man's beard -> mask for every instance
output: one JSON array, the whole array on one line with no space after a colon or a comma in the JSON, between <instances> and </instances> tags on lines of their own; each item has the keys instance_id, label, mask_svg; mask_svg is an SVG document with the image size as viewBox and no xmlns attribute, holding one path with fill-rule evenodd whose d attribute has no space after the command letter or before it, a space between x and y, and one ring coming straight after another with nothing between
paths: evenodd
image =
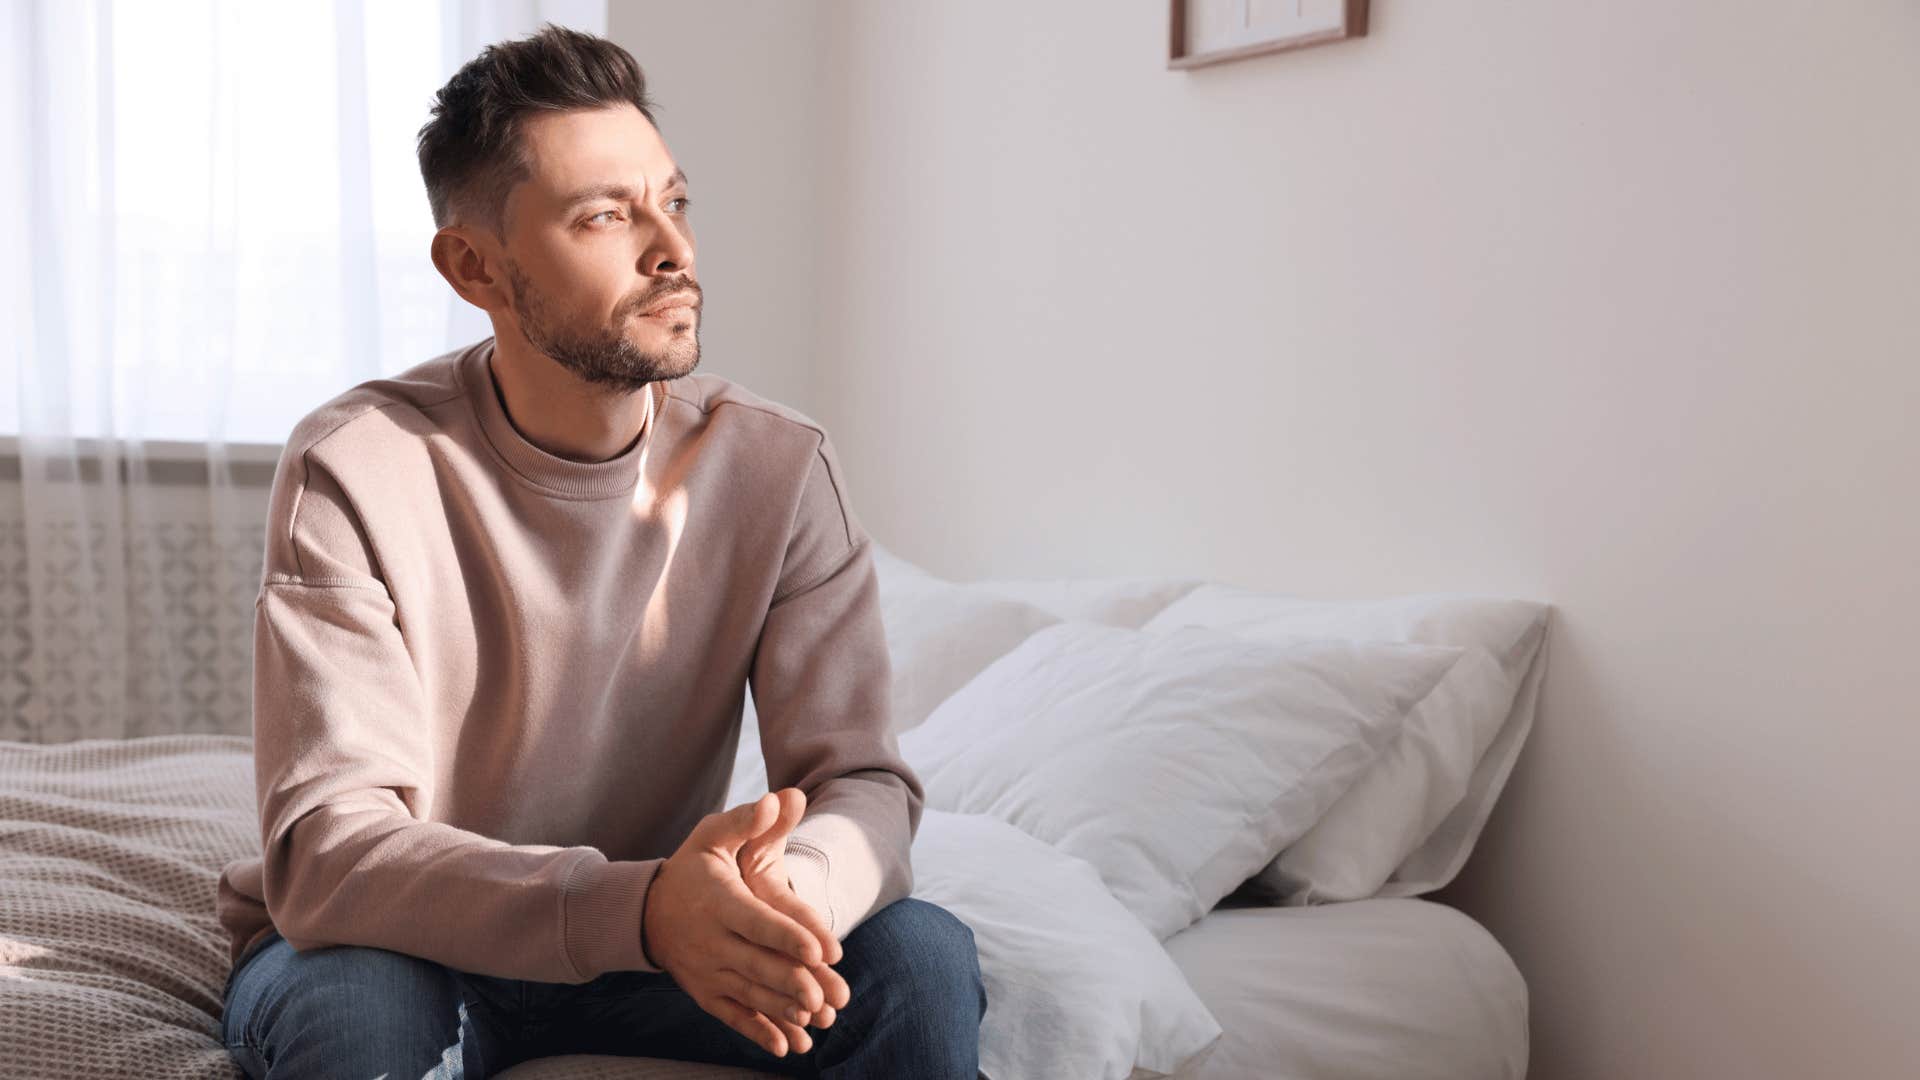
<instances>
[{"instance_id":1,"label":"man's beard","mask_svg":"<svg viewBox=\"0 0 1920 1080\"><path fill-rule=\"evenodd\" d=\"M687 316L694 324L691 338L679 337L659 352L648 352L631 343L624 330L628 316L660 297L684 291L699 295L698 285L686 277L622 303L614 313L611 326L582 329L565 326L555 318L553 305L534 286L516 264L509 260L504 267L512 292L511 303L521 331L531 345L585 381L623 392L640 390L652 382L680 377L694 370L700 359L698 315Z\"/></svg>"}]
</instances>

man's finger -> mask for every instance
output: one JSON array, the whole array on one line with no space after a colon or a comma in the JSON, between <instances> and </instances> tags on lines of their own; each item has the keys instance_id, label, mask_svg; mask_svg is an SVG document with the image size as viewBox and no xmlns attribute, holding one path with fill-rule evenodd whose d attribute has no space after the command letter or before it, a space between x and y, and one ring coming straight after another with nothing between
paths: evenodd
<instances>
[{"instance_id":1,"label":"man's finger","mask_svg":"<svg viewBox=\"0 0 1920 1080\"><path fill-rule=\"evenodd\" d=\"M809 1051L812 1046L812 1038L803 1025L782 1019L774 1022L781 1029L794 1053L803 1054Z\"/></svg>"},{"instance_id":2,"label":"man's finger","mask_svg":"<svg viewBox=\"0 0 1920 1080\"><path fill-rule=\"evenodd\" d=\"M701 1004L710 1013L717 1016L734 1029L763 1048L776 1057L784 1056L787 1045L785 1033L763 1014L731 998L720 996Z\"/></svg>"},{"instance_id":3,"label":"man's finger","mask_svg":"<svg viewBox=\"0 0 1920 1080\"><path fill-rule=\"evenodd\" d=\"M809 931L816 934L826 951L823 963L808 965L820 985L828 1005L843 1007L850 1001L850 988L843 977L829 965L840 962L844 955L842 945L826 927L824 917L788 888L778 887L768 882L757 879L748 883L756 894L767 898L768 902L776 907L787 906L795 919L806 925L810 919Z\"/></svg>"},{"instance_id":4,"label":"man's finger","mask_svg":"<svg viewBox=\"0 0 1920 1080\"><path fill-rule=\"evenodd\" d=\"M807 965L820 987L827 1007L843 1007L850 1001L850 988L842 975L829 965L839 962L844 953L841 943L825 930L824 919L805 902L783 887L756 883L755 891L786 892L786 898L775 903L787 902L796 905L800 913L796 918L810 918L814 921L820 941L828 946L827 959L821 963ZM832 1021L819 1022L816 1013L815 1026L825 1027Z\"/></svg>"},{"instance_id":5,"label":"man's finger","mask_svg":"<svg viewBox=\"0 0 1920 1080\"><path fill-rule=\"evenodd\" d=\"M846 1006L850 999L850 988L842 975L830 967L822 965L811 970L821 987L825 1001L823 1008L831 1010Z\"/></svg>"},{"instance_id":6,"label":"man's finger","mask_svg":"<svg viewBox=\"0 0 1920 1080\"><path fill-rule=\"evenodd\" d=\"M789 957L735 936L716 957L718 964L748 977L785 995L810 1012L828 1002L827 991L815 974L816 970L831 972L830 968L798 965Z\"/></svg>"},{"instance_id":7,"label":"man's finger","mask_svg":"<svg viewBox=\"0 0 1920 1080\"><path fill-rule=\"evenodd\" d=\"M743 883L737 895L739 902L723 904L717 913L721 924L741 937L810 966L823 962L825 949L814 932L803 924L759 897Z\"/></svg>"},{"instance_id":8,"label":"man's finger","mask_svg":"<svg viewBox=\"0 0 1920 1080\"><path fill-rule=\"evenodd\" d=\"M724 968L718 973L721 979L720 990L729 997L758 1011L775 1021L803 1024L811 1020L812 1014L787 995L763 984L740 972Z\"/></svg>"},{"instance_id":9,"label":"man's finger","mask_svg":"<svg viewBox=\"0 0 1920 1080\"><path fill-rule=\"evenodd\" d=\"M696 831L704 829L697 843L704 848L723 853L731 859L744 845L767 830L780 816L781 801L773 798L771 792L750 803L745 803L702 820Z\"/></svg>"},{"instance_id":10,"label":"man's finger","mask_svg":"<svg viewBox=\"0 0 1920 1080\"><path fill-rule=\"evenodd\" d=\"M752 893L779 911L799 923L820 942L823 951L822 962L832 964L840 962L844 950L831 930L822 914L785 884L777 885L765 878L757 876L746 880Z\"/></svg>"},{"instance_id":11,"label":"man's finger","mask_svg":"<svg viewBox=\"0 0 1920 1080\"><path fill-rule=\"evenodd\" d=\"M770 825L740 848L737 858L743 871L774 865L774 861L783 858L786 839L803 816L806 804L804 792L797 788L786 788L772 793L778 801L778 813Z\"/></svg>"},{"instance_id":12,"label":"man's finger","mask_svg":"<svg viewBox=\"0 0 1920 1080\"><path fill-rule=\"evenodd\" d=\"M779 814L773 827L781 832L789 832L797 825L804 815L808 800L803 790L796 787L787 787L773 793L779 801Z\"/></svg>"}]
</instances>

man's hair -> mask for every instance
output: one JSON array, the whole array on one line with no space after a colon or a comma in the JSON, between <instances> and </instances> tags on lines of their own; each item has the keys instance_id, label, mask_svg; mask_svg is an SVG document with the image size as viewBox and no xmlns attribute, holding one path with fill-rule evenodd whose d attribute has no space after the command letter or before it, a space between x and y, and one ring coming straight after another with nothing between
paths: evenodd
<instances>
[{"instance_id":1,"label":"man's hair","mask_svg":"<svg viewBox=\"0 0 1920 1080\"><path fill-rule=\"evenodd\" d=\"M507 193L532 174L521 134L522 119L537 112L633 105L652 123L654 104L647 96L644 74L630 53L606 39L548 23L529 37L489 45L457 71L435 96L430 119L418 132L417 153L436 228L443 227L457 216L489 226L496 236L504 236Z\"/></svg>"}]
</instances>

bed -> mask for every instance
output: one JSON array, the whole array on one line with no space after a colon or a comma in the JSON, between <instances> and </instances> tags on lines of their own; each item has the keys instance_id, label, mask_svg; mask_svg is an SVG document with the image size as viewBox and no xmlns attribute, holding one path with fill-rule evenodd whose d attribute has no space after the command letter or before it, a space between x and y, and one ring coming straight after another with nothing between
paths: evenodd
<instances>
[{"instance_id":1,"label":"bed","mask_svg":"<svg viewBox=\"0 0 1920 1080\"><path fill-rule=\"evenodd\" d=\"M180 734L44 745L0 742L0 1018L0 1071L17 1078L116 1077L184 1078L239 1077L218 1035L227 946L212 909L219 868L258 847L250 738L231 735ZM1485 930L1457 910L1416 898L1388 898L1300 907L1269 906L1236 894L1166 941L1166 948L1220 1024L1223 1036L1187 1076L1225 1080L1244 1078L1521 1077L1527 1064L1527 990L1511 959ZM713 1080L762 1074L651 1059L566 1055L526 1061L500 1074L519 1080L602 1077L611 1080Z\"/></svg>"}]
</instances>

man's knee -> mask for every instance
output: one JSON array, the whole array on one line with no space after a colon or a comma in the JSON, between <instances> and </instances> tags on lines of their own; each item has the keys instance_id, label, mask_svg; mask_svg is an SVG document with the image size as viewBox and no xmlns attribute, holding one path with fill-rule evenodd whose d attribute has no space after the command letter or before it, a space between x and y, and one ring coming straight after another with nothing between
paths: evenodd
<instances>
[{"instance_id":1,"label":"man's knee","mask_svg":"<svg viewBox=\"0 0 1920 1080\"><path fill-rule=\"evenodd\" d=\"M884 1000L883 1013L904 1023L877 1022L871 1035L880 1040L905 1040L917 1045L897 1045L892 1051L926 1064L930 1074L943 1074L940 1063L952 1059L957 1066L974 1061L979 1045L979 1023L987 1011L987 990L979 975L979 953L973 943L973 928L939 905L911 896L881 908L848 935L862 934L862 965L870 965L870 993Z\"/></svg>"},{"instance_id":2,"label":"man's knee","mask_svg":"<svg viewBox=\"0 0 1920 1080\"><path fill-rule=\"evenodd\" d=\"M889 970L881 977L889 1002L910 1000L915 1007L965 1014L971 1008L975 1022L986 1010L986 994L981 976L974 933L965 922L941 906L916 897L905 897L875 912L854 933L875 929L863 946L869 950L878 945L878 961Z\"/></svg>"}]
</instances>

